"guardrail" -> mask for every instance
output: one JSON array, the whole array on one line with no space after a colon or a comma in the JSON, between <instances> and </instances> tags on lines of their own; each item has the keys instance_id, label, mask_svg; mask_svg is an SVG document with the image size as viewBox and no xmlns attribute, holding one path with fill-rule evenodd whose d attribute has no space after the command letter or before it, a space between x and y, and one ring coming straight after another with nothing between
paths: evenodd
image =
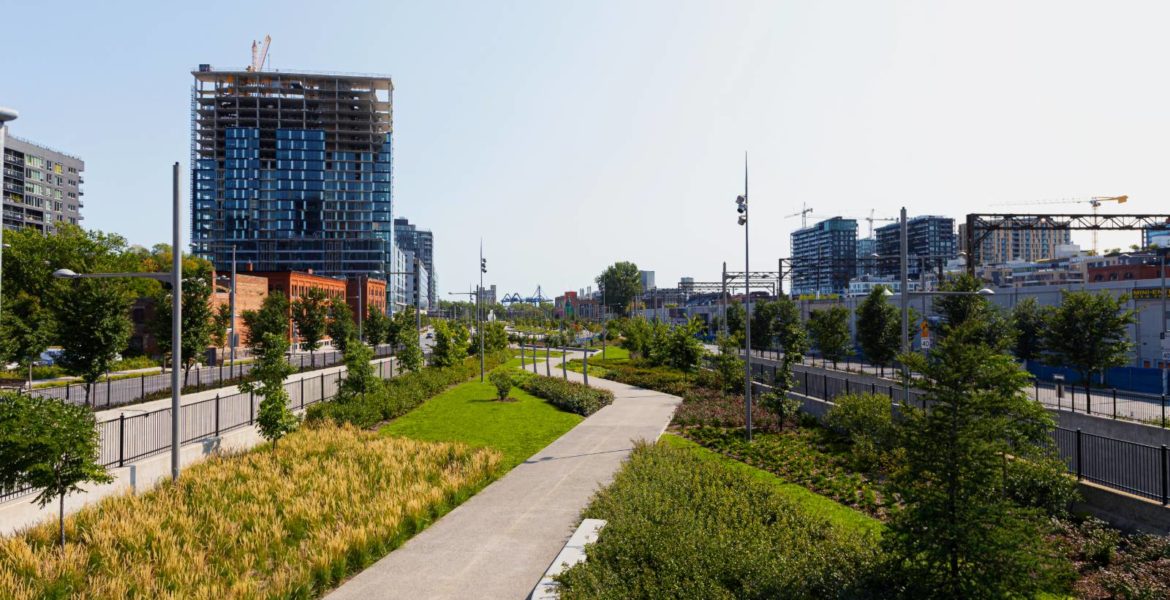
<instances>
[{"instance_id":1,"label":"guardrail","mask_svg":"<svg viewBox=\"0 0 1170 600\"><path fill-rule=\"evenodd\" d=\"M105 467L122 467L131 462L169 451L171 447L171 407L129 415L127 410L117 417L96 423L100 438L99 461ZM240 392L182 405L180 423L182 444L218 437L225 433L254 424L260 400L253 394ZM343 371L306 376L298 380L284 383L284 387L289 396L289 409L298 409L334 398L344 378ZM393 360L380 360L374 370L383 380L396 376ZM33 490L28 487L14 490L0 491L0 502L31 494Z\"/></svg>"}]
</instances>

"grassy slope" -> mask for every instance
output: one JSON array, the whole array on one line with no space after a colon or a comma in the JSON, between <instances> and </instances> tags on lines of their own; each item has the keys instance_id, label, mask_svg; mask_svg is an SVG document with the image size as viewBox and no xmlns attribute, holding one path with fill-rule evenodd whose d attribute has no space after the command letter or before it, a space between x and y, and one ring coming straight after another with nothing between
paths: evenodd
<instances>
[{"instance_id":1,"label":"grassy slope","mask_svg":"<svg viewBox=\"0 0 1170 600\"><path fill-rule=\"evenodd\" d=\"M836 525L850 529L870 531L880 535L885 526L881 522L861 512L838 503L829 498L815 493L799 485L785 482L771 473L756 468L714 452L684 438L666 433L661 439L662 443L677 447L688 448L704 459L721 463L727 468L744 472L756 479L770 483L808 512L824 516Z\"/></svg>"},{"instance_id":2,"label":"grassy slope","mask_svg":"<svg viewBox=\"0 0 1170 600\"><path fill-rule=\"evenodd\" d=\"M515 350L515 357L506 362L502 366L506 368L512 368L519 369L521 365L520 359L519 350ZM545 354L542 348L538 353L538 361L542 375L545 362ZM532 360L532 356L526 349L525 356L525 362L526 370L531 371ZM556 351L550 351L549 355L550 361L561 357L563 353Z\"/></svg>"},{"instance_id":3,"label":"grassy slope","mask_svg":"<svg viewBox=\"0 0 1170 600\"><path fill-rule=\"evenodd\" d=\"M530 395L515 387L509 397L516 398L516 402L497 402L495 388L490 383L474 381L456 386L429 400L421 406L382 428L382 434L434 441L460 441L476 447L489 447L497 449L504 455L501 464L501 474L519 464L562 435L581 421L583 417L560 410L543 400Z\"/></svg>"}]
</instances>

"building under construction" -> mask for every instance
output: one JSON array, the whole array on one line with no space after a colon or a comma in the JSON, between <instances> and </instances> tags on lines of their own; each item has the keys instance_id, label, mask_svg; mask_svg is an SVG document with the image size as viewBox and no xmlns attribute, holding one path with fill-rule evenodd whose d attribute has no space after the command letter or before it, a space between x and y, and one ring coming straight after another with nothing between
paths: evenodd
<instances>
[{"instance_id":1,"label":"building under construction","mask_svg":"<svg viewBox=\"0 0 1170 600\"><path fill-rule=\"evenodd\" d=\"M392 80L387 76L290 72L262 70L263 58L248 69L220 70L203 64L195 71L191 102L191 151L192 245L194 253L212 260L219 270L229 270L233 245L242 270L311 272L328 276L371 275L383 280L391 269L394 246L392 187Z\"/></svg>"}]
</instances>

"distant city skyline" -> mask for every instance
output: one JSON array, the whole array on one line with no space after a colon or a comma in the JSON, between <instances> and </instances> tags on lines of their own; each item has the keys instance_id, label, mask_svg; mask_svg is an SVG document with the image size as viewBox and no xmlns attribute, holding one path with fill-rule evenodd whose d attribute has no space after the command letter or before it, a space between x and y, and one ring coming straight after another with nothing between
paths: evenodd
<instances>
[{"instance_id":1,"label":"distant city skyline","mask_svg":"<svg viewBox=\"0 0 1170 600\"><path fill-rule=\"evenodd\" d=\"M788 239L804 202L814 209L808 220L894 216L903 204L911 215L940 214L961 222L965 212L1091 211L1088 205L1028 206L1038 200L1128 194L1131 202L1102 212L1165 212L1170 184L1161 176L1170 126L1170 85L1157 76L1170 41L1162 32L1170 7L1156 3L878 3L660 2L336 3L326 12L307 2L288 2L280 9L223 2L171 6L140 2L111 6L76 3L54 15L52 35L30 25L44 21L43 8L25 2L6 7L6 59L0 66L0 104L21 111L10 133L82 157L86 164L84 226L118 233L145 247L169 239L169 164L178 159L189 174L191 70L203 62L225 67L246 65L252 40L271 34L270 68L386 73L395 80L395 216L406 216L436 234L435 262L442 265L439 299L476 281L480 237L500 295L543 288L548 296L588 286L605 266L621 259L656 272L659 286L674 285L681 276L717 280L721 263L742 266L742 231L735 226L734 197L741 192L743 151L752 168L753 264L791 255ZM1101 234L1101 249L1140 243L1136 234ZM1091 234L1076 232L1073 241L1088 249Z\"/></svg>"}]
</instances>

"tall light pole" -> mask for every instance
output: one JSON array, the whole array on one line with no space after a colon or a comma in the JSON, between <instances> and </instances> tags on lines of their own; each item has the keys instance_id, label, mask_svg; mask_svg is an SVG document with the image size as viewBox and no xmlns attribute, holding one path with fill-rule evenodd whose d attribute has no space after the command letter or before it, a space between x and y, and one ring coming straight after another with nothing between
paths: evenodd
<instances>
[{"instance_id":1,"label":"tall light pole","mask_svg":"<svg viewBox=\"0 0 1170 600\"><path fill-rule=\"evenodd\" d=\"M236 350L238 334L236 324L237 265L236 260L236 245L232 244L232 252L230 294L229 298L231 330L230 339L230 355L233 370L236 365Z\"/></svg>"},{"instance_id":2,"label":"tall light pole","mask_svg":"<svg viewBox=\"0 0 1170 600\"><path fill-rule=\"evenodd\" d=\"M1166 341L1167 335L1166 319L1167 311L1166 265L1166 250L1162 250L1160 257L1160 265L1161 311L1160 319L1161 329L1161 352L1163 395L1165 396L1168 392L1167 361L1170 360L1170 347Z\"/></svg>"},{"instance_id":3,"label":"tall light pole","mask_svg":"<svg viewBox=\"0 0 1170 600\"><path fill-rule=\"evenodd\" d=\"M752 359L750 343L751 329L750 266L750 253L748 215L748 172L747 157L745 152L745 190L743 195L737 198L738 224L744 227L745 245L745 347L746 351L745 370L745 426L746 438L747 442L752 442L752 391L751 368Z\"/></svg>"},{"instance_id":4,"label":"tall light pole","mask_svg":"<svg viewBox=\"0 0 1170 600\"><path fill-rule=\"evenodd\" d=\"M901 305L901 351L904 356L909 353L909 340L908 329L909 307L908 268L908 225L906 208L902 206L900 214L900 269L901 291L900 297ZM902 359L903 391L903 405L908 404L909 400L908 385L909 373L904 361Z\"/></svg>"},{"instance_id":5,"label":"tall light pole","mask_svg":"<svg viewBox=\"0 0 1170 600\"><path fill-rule=\"evenodd\" d=\"M6 123L17 119L19 115L18 111L0 106L0 173L2 173L4 160L4 151L6 140L7 127ZM0 309L2 309L2 274L3 222L3 201L0 199ZM2 180L2 174L0 174L0 180Z\"/></svg>"},{"instance_id":6,"label":"tall light pole","mask_svg":"<svg viewBox=\"0 0 1170 600\"><path fill-rule=\"evenodd\" d=\"M146 278L172 284L172 318L171 421L171 465L172 479L177 481L179 476L181 435L180 430L181 407L180 366L182 362L181 334L182 296L182 264L180 208L181 202L179 162L174 162L172 172L173 177L172 230L173 237L172 254L172 272L153 272L92 273L80 274L68 269L58 269L52 275L57 278L75 279L88 278Z\"/></svg>"}]
</instances>

